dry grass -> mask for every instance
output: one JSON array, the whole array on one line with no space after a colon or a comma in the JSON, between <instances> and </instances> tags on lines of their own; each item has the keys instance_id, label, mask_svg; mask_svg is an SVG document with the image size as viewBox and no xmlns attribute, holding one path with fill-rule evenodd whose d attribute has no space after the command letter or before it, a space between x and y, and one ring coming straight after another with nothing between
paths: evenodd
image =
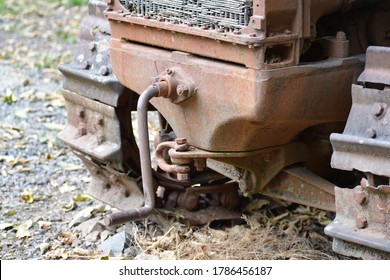
<instances>
[{"instance_id":1,"label":"dry grass","mask_svg":"<svg viewBox=\"0 0 390 280\"><path fill-rule=\"evenodd\" d=\"M218 259L229 260L247 260L260 259L281 260L298 259L302 260L327 259L338 259L339 257L331 251L331 241L321 233L322 229L319 223L325 221L325 212L301 206L292 211L285 209L283 213L277 216L268 210L261 210L243 217L243 224L230 227L213 228L209 226L187 228L177 221L167 221L166 226L157 225L151 222L133 223L132 232L134 239L132 244L145 254L156 256L160 259L212 260ZM307 212L302 215L298 212Z\"/></svg>"}]
</instances>

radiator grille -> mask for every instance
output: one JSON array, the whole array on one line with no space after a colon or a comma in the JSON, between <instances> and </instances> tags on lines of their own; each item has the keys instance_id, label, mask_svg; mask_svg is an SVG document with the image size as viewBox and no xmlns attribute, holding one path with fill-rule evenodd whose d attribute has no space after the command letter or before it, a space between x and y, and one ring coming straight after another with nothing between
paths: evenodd
<instances>
[{"instance_id":1,"label":"radiator grille","mask_svg":"<svg viewBox=\"0 0 390 280\"><path fill-rule=\"evenodd\" d=\"M162 18L167 21L177 22L200 27L206 26L210 28L223 28L228 31L233 31L244 27L248 25L252 11L252 0L120 0L121 4L130 11L142 16L148 16L153 19Z\"/></svg>"}]
</instances>

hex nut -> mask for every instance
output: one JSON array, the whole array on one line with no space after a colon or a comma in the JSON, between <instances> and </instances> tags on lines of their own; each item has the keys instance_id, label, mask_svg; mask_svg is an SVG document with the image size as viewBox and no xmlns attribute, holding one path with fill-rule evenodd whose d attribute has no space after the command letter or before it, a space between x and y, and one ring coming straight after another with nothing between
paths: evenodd
<instances>
[{"instance_id":1,"label":"hex nut","mask_svg":"<svg viewBox=\"0 0 390 280\"><path fill-rule=\"evenodd\" d=\"M177 173L177 180L182 181L188 181L189 179L189 174L187 173Z\"/></svg>"},{"instance_id":2,"label":"hex nut","mask_svg":"<svg viewBox=\"0 0 390 280\"><path fill-rule=\"evenodd\" d=\"M367 201L367 197L366 193L362 190L356 190L354 194L354 197L357 203L359 203L361 205L365 204Z\"/></svg>"},{"instance_id":3,"label":"hex nut","mask_svg":"<svg viewBox=\"0 0 390 280\"><path fill-rule=\"evenodd\" d=\"M365 214L359 213L357 217L356 218L356 225L358 229L362 229L367 227L368 226L368 222L365 216L363 215Z\"/></svg>"},{"instance_id":4,"label":"hex nut","mask_svg":"<svg viewBox=\"0 0 390 280\"><path fill-rule=\"evenodd\" d=\"M371 128L367 129L365 132L365 136L368 138L374 138L372 139L376 138L377 134L376 130Z\"/></svg>"},{"instance_id":5,"label":"hex nut","mask_svg":"<svg viewBox=\"0 0 390 280\"><path fill-rule=\"evenodd\" d=\"M108 67L104 65L100 67L99 71L100 75L105 76L107 76L108 75L110 71Z\"/></svg>"}]
</instances>

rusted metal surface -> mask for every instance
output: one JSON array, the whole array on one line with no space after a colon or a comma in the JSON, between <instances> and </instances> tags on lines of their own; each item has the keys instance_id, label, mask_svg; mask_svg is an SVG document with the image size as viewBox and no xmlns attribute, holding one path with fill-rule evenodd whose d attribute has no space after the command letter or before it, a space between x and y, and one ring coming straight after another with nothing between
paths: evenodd
<instances>
[{"instance_id":1,"label":"rusted metal surface","mask_svg":"<svg viewBox=\"0 0 390 280\"><path fill-rule=\"evenodd\" d=\"M311 26L322 16L342 9L344 1L340 0L324 1L314 0L302 3L296 0L282 0L278 1L262 0L256 0L250 1L253 12L237 0L233 0L217 6L215 1L199 1L194 9L190 4L184 2L166 3L159 8L159 1L134 1L128 2L112 1L106 14L110 20L113 37L120 39L177 50L212 58L243 64L250 68L259 69L269 69L297 65L299 61L300 41L304 38L313 36L313 30ZM241 14L244 18L235 23L236 15ZM225 17L230 17L231 24L225 24ZM206 11L207 15L202 18L202 11ZM202 5L208 7L203 10Z\"/></svg>"},{"instance_id":2,"label":"rusted metal surface","mask_svg":"<svg viewBox=\"0 0 390 280\"><path fill-rule=\"evenodd\" d=\"M142 92L149 84L151 80L170 68L179 67L193 80L197 90L195 95L178 106L168 100L151 100L153 104L169 122L178 137L185 136L190 144L198 148L211 151L250 151L272 146L285 144L291 141L295 136L308 127L324 123L345 121L350 107L350 86L362 69L359 60L351 57L343 59L332 60L271 71L257 71L221 62L208 60L184 54L113 40L111 46L111 60L117 77L122 83L136 92ZM138 75L131 75L128 69L137 69ZM323 72L327 73L325 80ZM320 111L316 105L321 106Z\"/></svg>"},{"instance_id":3,"label":"rusted metal surface","mask_svg":"<svg viewBox=\"0 0 390 280\"><path fill-rule=\"evenodd\" d=\"M335 185L302 167L291 167L285 169L273 179L261 193L268 196L281 199L288 201L310 206L329 211L335 212L335 202L334 191Z\"/></svg>"},{"instance_id":4,"label":"rusted metal surface","mask_svg":"<svg viewBox=\"0 0 390 280\"><path fill-rule=\"evenodd\" d=\"M250 152L211 152L202 150L192 147L187 151L176 151L170 148L169 155L173 162L180 160L187 164L193 161L199 165L200 160L206 160L206 166L238 182L241 191L247 195L253 194L259 192L285 167L295 163L305 161L307 154L306 146L298 142L294 142L283 146L279 146ZM165 169L165 162L160 167ZM171 146L175 145L172 142Z\"/></svg>"},{"instance_id":5,"label":"rusted metal surface","mask_svg":"<svg viewBox=\"0 0 390 280\"><path fill-rule=\"evenodd\" d=\"M390 88L384 85L390 85L390 63L390 48L370 47L367 53L367 63L364 71L358 80L365 85L352 85L352 94L353 102L350 114L343 134L331 134L331 140L334 151L332 158L332 167L345 170L351 170L356 169L361 171L383 176L390 177L390 115L388 111L390 104Z\"/></svg>"},{"instance_id":6,"label":"rusted metal surface","mask_svg":"<svg viewBox=\"0 0 390 280\"><path fill-rule=\"evenodd\" d=\"M390 203L390 186L386 185L382 185L375 187L370 185L366 179L363 179L360 186L358 186L353 189L345 189L335 188L336 200L336 217L334 221L325 228L325 233L335 238L333 249L342 254L350 255L364 258L385 259L390 259Z\"/></svg>"},{"instance_id":7,"label":"rusted metal surface","mask_svg":"<svg viewBox=\"0 0 390 280\"><path fill-rule=\"evenodd\" d=\"M125 211L140 207L143 205L144 201L140 186L139 180L129 177L128 174L117 171L106 166L99 165L83 154L75 151L75 154L81 159L91 175L91 181L87 189L87 193L105 203L111 205L115 205L116 208Z\"/></svg>"},{"instance_id":8,"label":"rusted metal surface","mask_svg":"<svg viewBox=\"0 0 390 280\"><path fill-rule=\"evenodd\" d=\"M331 153L319 143L330 135L328 129L346 121L351 104L350 85L355 82L363 67L365 48L371 44L388 45L389 5L388 1L298 0L236 0L222 1L200 0L197 7L182 1L107 0L108 6L98 1L89 1L89 15L82 26L80 42L71 64L59 66L64 76L64 97L67 103L68 124L60 136L84 162L93 177L88 191L97 198L125 211L106 216L107 225L148 217L153 211L156 197L158 207L184 207L184 221L189 225L209 223L215 220L240 219L240 214L231 210L238 207L243 195L262 194L331 211L335 210L333 184L322 178L339 179L325 169ZM390 133L387 114L390 103L389 49L375 47L368 50L365 72L359 78L359 84L353 86L353 105L344 134L333 134L331 139L335 152L332 159L333 167L348 170L359 170L366 173L367 180L353 190L336 188L336 219L326 230L334 239L334 249L339 252L365 258L389 258L389 203ZM147 120L147 110L158 110L163 117L161 136L156 138L158 170L151 170ZM339 30L339 20L322 17L337 12L343 13L355 7L365 9L352 11L344 19L347 29ZM139 152L131 126L131 111L135 111L138 99ZM327 159L316 165L317 156ZM306 138L308 129L315 136Z\"/></svg>"}]
</instances>

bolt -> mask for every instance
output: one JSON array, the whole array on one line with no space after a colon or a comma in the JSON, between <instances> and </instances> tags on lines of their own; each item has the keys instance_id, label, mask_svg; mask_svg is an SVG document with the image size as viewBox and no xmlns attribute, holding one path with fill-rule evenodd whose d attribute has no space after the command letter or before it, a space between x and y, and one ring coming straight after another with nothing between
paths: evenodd
<instances>
[{"instance_id":1,"label":"bolt","mask_svg":"<svg viewBox=\"0 0 390 280\"><path fill-rule=\"evenodd\" d=\"M375 116L378 117L382 116L385 110L385 108L383 104L378 104L378 103L374 105L374 109L373 111Z\"/></svg>"},{"instance_id":2,"label":"bolt","mask_svg":"<svg viewBox=\"0 0 390 280\"><path fill-rule=\"evenodd\" d=\"M256 33L252 33L251 32L250 37L256 37L258 35Z\"/></svg>"},{"instance_id":3,"label":"bolt","mask_svg":"<svg viewBox=\"0 0 390 280\"><path fill-rule=\"evenodd\" d=\"M197 158L199 159L194 159L194 165L196 169L196 170L201 172L205 170L206 168L206 159L202 158Z\"/></svg>"},{"instance_id":4,"label":"bolt","mask_svg":"<svg viewBox=\"0 0 390 280\"><path fill-rule=\"evenodd\" d=\"M104 65L100 67L99 71L100 75L105 76L107 76L109 73L110 72L108 67Z\"/></svg>"},{"instance_id":5,"label":"bolt","mask_svg":"<svg viewBox=\"0 0 390 280\"><path fill-rule=\"evenodd\" d=\"M182 181L188 181L189 179L189 174L187 173L177 173L177 180Z\"/></svg>"},{"instance_id":6,"label":"bolt","mask_svg":"<svg viewBox=\"0 0 390 280\"><path fill-rule=\"evenodd\" d=\"M105 141L105 136L103 132L99 131L96 135L96 138L97 142L99 145Z\"/></svg>"},{"instance_id":7,"label":"bolt","mask_svg":"<svg viewBox=\"0 0 390 280\"><path fill-rule=\"evenodd\" d=\"M119 180L118 177L113 174L112 173L109 177L109 179L112 183L116 184L114 183L118 183Z\"/></svg>"},{"instance_id":8,"label":"bolt","mask_svg":"<svg viewBox=\"0 0 390 280\"><path fill-rule=\"evenodd\" d=\"M360 212L356 218L356 225L358 229L362 229L367 227L368 225L368 223L366 217L361 213Z\"/></svg>"},{"instance_id":9,"label":"bolt","mask_svg":"<svg viewBox=\"0 0 390 280\"><path fill-rule=\"evenodd\" d=\"M204 30L208 30L210 27L207 25L203 25L201 28Z\"/></svg>"},{"instance_id":10,"label":"bolt","mask_svg":"<svg viewBox=\"0 0 390 280\"><path fill-rule=\"evenodd\" d=\"M102 126L104 123L104 119L102 115L98 114L96 115L95 124Z\"/></svg>"},{"instance_id":11,"label":"bolt","mask_svg":"<svg viewBox=\"0 0 390 280\"><path fill-rule=\"evenodd\" d=\"M149 15L145 15L144 18L145 19L150 19L150 16Z\"/></svg>"},{"instance_id":12,"label":"bolt","mask_svg":"<svg viewBox=\"0 0 390 280\"><path fill-rule=\"evenodd\" d=\"M362 190L360 189L356 189L354 195L354 197L357 203L359 203L361 205L365 204L367 201L367 197L366 193Z\"/></svg>"},{"instance_id":13,"label":"bolt","mask_svg":"<svg viewBox=\"0 0 390 280\"><path fill-rule=\"evenodd\" d=\"M93 166L91 170L93 174L98 175L101 173L99 168L95 166L94 167Z\"/></svg>"},{"instance_id":14,"label":"bolt","mask_svg":"<svg viewBox=\"0 0 390 280\"><path fill-rule=\"evenodd\" d=\"M222 33L226 32L225 31L225 29L224 28L221 28L217 29L217 32Z\"/></svg>"},{"instance_id":15,"label":"bolt","mask_svg":"<svg viewBox=\"0 0 390 280\"><path fill-rule=\"evenodd\" d=\"M239 30L235 30L233 33L233 34L238 35L242 34L241 33L241 31Z\"/></svg>"},{"instance_id":16,"label":"bolt","mask_svg":"<svg viewBox=\"0 0 390 280\"><path fill-rule=\"evenodd\" d=\"M166 20L162 17L158 17L157 20L159 22L163 22Z\"/></svg>"},{"instance_id":17,"label":"bolt","mask_svg":"<svg viewBox=\"0 0 390 280\"><path fill-rule=\"evenodd\" d=\"M85 116L85 111L83 107L77 107L75 111L77 116L81 118L84 118Z\"/></svg>"},{"instance_id":18,"label":"bolt","mask_svg":"<svg viewBox=\"0 0 390 280\"><path fill-rule=\"evenodd\" d=\"M87 134L87 130L84 123L80 123L78 127L78 134L80 137Z\"/></svg>"},{"instance_id":19,"label":"bolt","mask_svg":"<svg viewBox=\"0 0 390 280\"><path fill-rule=\"evenodd\" d=\"M377 134L376 130L371 128L367 129L365 132L365 136L368 138L376 138Z\"/></svg>"},{"instance_id":20,"label":"bolt","mask_svg":"<svg viewBox=\"0 0 390 280\"><path fill-rule=\"evenodd\" d=\"M167 70L166 68L166 72L168 75L172 75L173 74L173 70L169 68Z\"/></svg>"},{"instance_id":21,"label":"bolt","mask_svg":"<svg viewBox=\"0 0 390 280\"><path fill-rule=\"evenodd\" d=\"M181 85L181 84L177 86L176 90L177 94L181 96L182 95L188 95L189 90L187 86L185 85Z\"/></svg>"},{"instance_id":22,"label":"bolt","mask_svg":"<svg viewBox=\"0 0 390 280\"><path fill-rule=\"evenodd\" d=\"M85 69L89 69L90 68L90 64L87 60L83 60L81 63L82 68Z\"/></svg>"},{"instance_id":23,"label":"bolt","mask_svg":"<svg viewBox=\"0 0 390 280\"><path fill-rule=\"evenodd\" d=\"M90 42L88 45L89 50L91 51L95 51L97 46L96 42Z\"/></svg>"},{"instance_id":24,"label":"bolt","mask_svg":"<svg viewBox=\"0 0 390 280\"><path fill-rule=\"evenodd\" d=\"M346 40L346 36L345 32L341 31L338 31L336 35L336 41L346 41L347 39Z\"/></svg>"},{"instance_id":25,"label":"bolt","mask_svg":"<svg viewBox=\"0 0 390 280\"><path fill-rule=\"evenodd\" d=\"M104 188L109 189L111 188L110 182L109 184L107 181L104 185Z\"/></svg>"},{"instance_id":26,"label":"bolt","mask_svg":"<svg viewBox=\"0 0 390 280\"><path fill-rule=\"evenodd\" d=\"M175 141L175 143L180 145L185 144L187 144L187 139L185 138L176 138Z\"/></svg>"}]
</instances>

